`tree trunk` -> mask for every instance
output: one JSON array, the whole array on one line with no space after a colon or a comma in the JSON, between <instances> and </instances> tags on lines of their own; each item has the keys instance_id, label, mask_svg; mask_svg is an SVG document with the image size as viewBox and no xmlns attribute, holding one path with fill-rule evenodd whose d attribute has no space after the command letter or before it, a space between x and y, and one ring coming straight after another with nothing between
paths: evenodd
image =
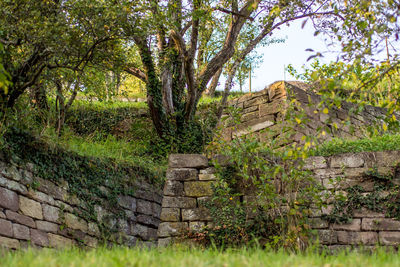
<instances>
[{"instance_id":1,"label":"tree trunk","mask_svg":"<svg viewBox=\"0 0 400 267\"><path fill-rule=\"evenodd\" d=\"M215 95L215 91L218 85L219 80L223 70L222 66L221 68L218 69L218 70L213 77L212 81L209 87L207 88L206 93L209 96L213 96Z\"/></svg>"}]
</instances>

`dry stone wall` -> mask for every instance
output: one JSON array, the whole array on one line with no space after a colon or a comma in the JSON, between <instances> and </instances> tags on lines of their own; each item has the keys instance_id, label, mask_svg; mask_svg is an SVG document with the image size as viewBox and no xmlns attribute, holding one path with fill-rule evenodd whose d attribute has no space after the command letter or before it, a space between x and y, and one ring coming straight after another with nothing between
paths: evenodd
<instances>
[{"instance_id":1,"label":"dry stone wall","mask_svg":"<svg viewBox=\"0 0 400 267\"><path fill-rule=\"evenodd\" d=\"M303 111L305 116L302 120L301 125L296 126L292 137L290 138L292 142L302 142L304 136L317 136L321 140L329 139L333 137L356 138L365 136L367 126L379 121L387 114L385 109L365 105L364 109L359 111L359 106L346 102L341 103L341 108L334 107L330 107L328 114L323 112L324 107L317 107L321 101L321 97L314 93L311 86L302 82L286 82L280 81L272 84L262 91L245 95L239 98L231 100L228 104L233 107L240 108L242 116L240 125L234 126L227 121L226 126L222 134L223 138L228 141L239 136L250 134L256 134L260 140L266 141L281 133L284 125L278 123L283 121L284 115L287 109L287 103L293 100L297 102ZM270 128L273 132L264 131ZM327 133L324 135L319 134L323 131Z\"/></svg>"},{"instance_id":2,"label":"dry stone wall","mask_svg":"<svg viewBox=\"0 0 400 267\"><path fill-rule=\"evenodd\" d=\"M102 243L111 244L115 243L128 246L141 245L150 246L156 244L162 197L160 190L145 182L140 182L133 195L119 195L117 206L112 210L108 210L102 206L95 206L95 212L96 220L91 221L85 220L82 214L86 213L80 200L68 193L68 184L57 185L52 182L36 177L33 173L34 166L29 164L23 167L0 161L0 248L15 249L24 248L28 246L60 248L76 245L94 247ZM101 190L111 190L110 188L102 187ZM123 211L123 215L117 213Z\"/></svg>"},{"instance_id":3,"label":"dry stone wall","mask_svg":"<svg viewBox=\"0 0 400 267\"><path fill-rule=\"evenodd\" d=\"M164 188L164 196L162 204L161 221L158 231L158 243L160 247L180 239L188 231L195 231L211 223L211 219L207 210L202 205L212 194L211 184L215 179L215 170L208 161L206 157L201 155L188 155L179 154L170 156L169 169L167 173L167 178ZM400 221L390 218L385 218L385 214L370 211L365 209L355 211L351 223L345 224L330 223L324 220L324 215L331 214L333 206L329 205L321 209L315 210L310 218L312 228L316 230L321 244L333 249L357 245L367 246L374 246L379 244L387 246L400 246ZM311 171L315 179L327 188L335 187L340 190L350 185L359 185L369 192L374 190L373 185L365 174L371 168L377 168L378 172L385 173L392 171L392 167L400 163L400 151L389 151L385 152L369 152L354 154L345 154L328 157L310 157L303 168ZM342 177L339 184L335 185L336 177ZM396 175L396 179L400 179L400 175Z\"/></svg>"}]
</instances>

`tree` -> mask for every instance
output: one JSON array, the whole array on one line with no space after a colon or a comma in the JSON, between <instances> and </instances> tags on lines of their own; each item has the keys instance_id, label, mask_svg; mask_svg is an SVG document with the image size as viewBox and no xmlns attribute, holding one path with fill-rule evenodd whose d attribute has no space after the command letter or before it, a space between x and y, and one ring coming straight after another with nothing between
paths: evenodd
<instances>
[{"instance_id":1,"label":"tree","mask_svg":"<svg viewBox=\"0 0 400 267\"><path fill-rule=\"evenodd\" d=\"M132 26L131 36L139 50L143 68L135 70L134 74L145 82L147 86L147 98L150 111L156 130L160 136L168 134L176 135L192 120L200 97L213 77L235 54L235 46L246 24L255 24L261 28L260 33L245 48L240 51L230 71L225 90L229 94L233 78L241 62L265 37L270 35L283 25L297 19L310 18L316 29L316 33L323 32L333 35L345 44L348 59L364 55L367 51L371 53L375 39L381 34L393 32L397 18L394 14L399 9L394 1L365 0L349 1L286 1L282 0L272 1L251 0L235 1L209 1L195 0L186 4L180 0L161 1L151 0L142 0L136 9L135 22ZM196 55L199 51L199 33L206 20L217 20L226 16L230 17L229 24L223 26L227 29L223 45L208 62L200 64L196 61ZM364 42L351 40L355 38ZM221 106L227 101L225 97Z\"/></svg>"}]
</instances>

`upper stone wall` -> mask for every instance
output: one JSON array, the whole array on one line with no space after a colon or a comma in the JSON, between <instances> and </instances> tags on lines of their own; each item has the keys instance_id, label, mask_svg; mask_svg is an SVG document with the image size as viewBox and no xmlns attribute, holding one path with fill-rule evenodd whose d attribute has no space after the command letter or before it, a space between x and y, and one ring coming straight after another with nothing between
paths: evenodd
<instances>
[{"instance_id":1,"label":"upper stone wall","mask_svg":"<svg viewBox=\"0 0 400 267\"><path fill-rule=\"evenodd\" d=\"M229 124L229 119L223 132L223 138L228 141L239 136L254 133L262 140L267 140L281 133L283 126L277 123L282 121L287 108L288 102L295 100L304 112L306 117L301 124L296 126L292 138L293 142L301 142L303 136L318 136L319 140L326 140L333 137L354 138L366 136L366 127L382 119L386 113L386 109L366 105L362 111L356 112L359 108L356 104L345 102L341 103L341 108L334 107L330 107L328 114L323 112L324 108L316 106L321 102L322 98L313 92L311 86L301 82L288 82L280 81L274 83L262 91L245 95L239 98L230 101L228 105L242 109L242 123L236 126ZM267 128L273 130L272 137L270 132L262 131ZM322 130L327 133L324 135L318 135ZM300 112L297 107L296 112ZM228 116L225 112L224 116Z\"/></svg>"}]
</instances>

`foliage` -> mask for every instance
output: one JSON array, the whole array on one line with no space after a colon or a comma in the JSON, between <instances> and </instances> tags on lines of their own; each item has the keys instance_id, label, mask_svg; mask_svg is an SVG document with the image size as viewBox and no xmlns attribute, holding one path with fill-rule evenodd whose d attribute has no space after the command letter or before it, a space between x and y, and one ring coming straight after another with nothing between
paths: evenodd
<instances>
[{"instance_id":1,"label":"foliage","mask_svg":"<svg viewBox=\"0 0 400 267\"><path fill-rule=\"evenodd\" d=\"M384 213L386 217L400 220L400 211L399 207L400 201L400 187L398 183L399 177L396 177L400 171L400 166L396 166L387 174L382 174L378 172L377 168L373 168L366 172L365 176L374 183L372 191L367 191L366 189L359 185L352 186L343 190L346 194L334 194L333 210L329 215L325 215L324 218L330 222L339 223L349 223L353 217L354 211L364 209L376 212ZM331 190L334 191L335 187Z\"/></svg>"},{"instance_id":2,"label":"foliage","mask_svg":"<svg viewBox=\"0 0 400 267\"><path fill-rule=\"evenodd\" d=\"M104 248L100 248L88 250L71 249L67 250L52 250L46 249L38 250L30 249L26 250L5 252L2 258L1 266L13 266L20 267L30 265L40 267L45 267L50 265L59 266L91 266L95 267L134 266L146 266L150 267L163 266L197 266L201 267L220 266L268 266L272 267L291 266L295 267L312 266L329 266L333 267L348 266L361 267L365 266L374 267L383 267L396 266L400 265L400 255L394 251L386 249L377 249L372 253L363 253L359 251L350 251L344 250L336 253L322 252L314 249L301 253L289 253L282 250L276 251L249 248L220 250L214 248L200 249L181 247L149 249L133 248L115 247L110 249Z\"/></svg>"}]
</instances>

